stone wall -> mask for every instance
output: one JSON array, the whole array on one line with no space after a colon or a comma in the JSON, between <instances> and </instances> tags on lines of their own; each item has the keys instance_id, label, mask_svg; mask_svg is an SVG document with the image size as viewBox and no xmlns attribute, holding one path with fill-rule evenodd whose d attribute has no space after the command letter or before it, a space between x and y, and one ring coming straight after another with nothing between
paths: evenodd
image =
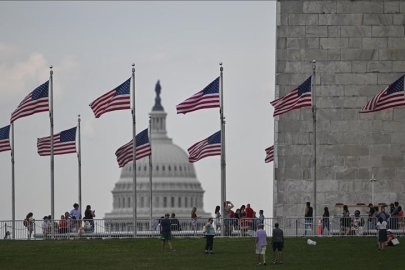
<instances>
[{"instance_id":1,"label":"stone wall","mask_svg":"<svg viewBox=\"0 0 405 270\"><path fill-rule=\"evenodd\" d=\"M405 49L404 26L405 1L353 1L345 0L323 1L303 1L277 1L277 68L276 97L283 96L305 80L312 73L311 60L317 60L316 92L317 120L317 214L323 214L323 206L328 206L331 212L335 213L335 203L354 204L371 202L371 187L370 178L373 173L377 181L375 185L375 203L387 203L398 201L404 205L405 201L405 106L367 114L359 114L359 110L375 95L405 73ZM313 202L313 140L312 113L310 108L297 109L275 118L275 137L274 216L303 216L305 201Z\"/></svg>"}]
</instances>

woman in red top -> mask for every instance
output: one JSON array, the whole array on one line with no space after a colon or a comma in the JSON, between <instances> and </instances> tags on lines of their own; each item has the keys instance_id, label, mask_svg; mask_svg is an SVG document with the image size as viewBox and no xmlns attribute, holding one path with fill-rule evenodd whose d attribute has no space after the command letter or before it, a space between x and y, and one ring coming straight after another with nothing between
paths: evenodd
<instances>
[{"instance_id":1,"label":"woman in red top","mask_svg":"<svg viewBox=\"0 0 405 270\"><path fill-rule=\"evenodd\" d=\"M196 229L197 220L198 218L196 212L196 207L193 207L191 213L191 231L192 229L195 233Z\"/></svg>"},{"instance_id":2,"label":"woman in red top","mask_svg":"<svg viewBox=\"0 0 405 270\"><path fill-rule=\"evenodd\" d=\"M61 220L59 222L59 233L67 233L67 227L68 225L64 215L61 215Z\"/></svg>"}]
</instances>

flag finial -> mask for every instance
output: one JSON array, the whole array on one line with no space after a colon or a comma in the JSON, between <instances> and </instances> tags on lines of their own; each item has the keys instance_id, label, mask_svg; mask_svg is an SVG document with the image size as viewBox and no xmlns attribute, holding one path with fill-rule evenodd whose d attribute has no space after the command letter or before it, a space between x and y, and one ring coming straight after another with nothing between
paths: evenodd
<instances>
[{"instance_id":1,"label":"flag finial","mask_svg":"<svg viewBox=\"0 0 405 270\"><path fill-rule=\"evenodd\" d=\"M221 62L219 63L220 67L220 71L223 71L223 66L222 68L223 63Z\"/></svg>"},{"instance_id":2,"label":"flag finial","mask_svg":"<svg viewBox=\"0 0 405 270\"><path fill-rule=\"evenodd\" d=\"M52 65L49 66L50 70L50 74L52 75L53 73L53 69L52 71L53 67Z\"/></svg>"},{"instance_id":3,"label":"flag finial","mask_svg":"<svg viewBox=\"0 0 405 270\"><path fill-rule=\"evenodd\" d=\"M133 63L132 66L132 72L135 72L135 63Z\"/></svg>"}]
</instances>

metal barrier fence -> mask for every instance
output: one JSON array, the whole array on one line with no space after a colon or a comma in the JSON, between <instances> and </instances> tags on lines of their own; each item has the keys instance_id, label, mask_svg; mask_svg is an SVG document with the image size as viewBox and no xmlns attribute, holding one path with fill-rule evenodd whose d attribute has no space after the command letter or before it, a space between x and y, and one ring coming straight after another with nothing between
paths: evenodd
<instances>
[{"instance_id":1,"label":"metal barrier fence","mask_svg":"<svg viewBox=\"0 0 405 270\"><path fill-rule=\"evenodd\" d=\"M49 239L53 238L60 239L94 238L126 238L130 237L149 238L156 238L160 237L160 228L159 219L150 220L146 219L137 220L137 233L135 237L134 232L134 228L132 219L95 219L86 221L82 220L55 220L52 229L52 222L47 222L40 220L34 221L30 224L24 224L23 220L19 220L15 221L15 235L13 235L12 221L0 221L0 239ZM359 218L353 216L349 217L333 216L329 218L318 217L314 218L295 217L275 218L266 218L263 223L267 235L271 236L275 223L279 223L279 227L284 231L284 237L301 237L328 236L333 237L340 236L375 236L377 232L376 228L377 218L371 218L364 216ZM218 223L214 222L214 227L216 229L216 236L221 236L224 230L224 237L253 237L257 229L258 223L257 219L244 219L221 219ZM195 223L188 219L171 219L172 236L177 237L204 237L203 227L208 221L200 219ZM405 219L402 217L392 217L388 219L388 227L398 236L405 236Z\"/></svg>"}]
</instances>

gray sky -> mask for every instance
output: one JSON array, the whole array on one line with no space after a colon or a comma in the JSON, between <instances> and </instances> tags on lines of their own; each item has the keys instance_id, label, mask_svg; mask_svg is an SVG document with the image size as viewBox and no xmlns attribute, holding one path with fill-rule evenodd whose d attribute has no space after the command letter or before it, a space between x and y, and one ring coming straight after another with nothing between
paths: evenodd
<instances>
[{"instance_id":1,"label":"gray sky","mask_svg":"<svg viewBox=\"0 0 405 270\"><path fill-rule=\"evenodd\" d=\"M168 114L167 121L168 136L184 150L220 129L218 109L203 110L184 115L176 115L175 105L199 91L219 75L219 61L224 63L224 105L226 120L227 176L227 198L238 207L249 202L255 210L263 209L267 217L271 217L273 164L264 164L264 149L273 144L273 110L269 102L274 98L276 13L274 1L248 2L237 1L215 2L0 2L0 127L8 125L11 114L26 95L49 78L49 65L54 65L54 134L77 125L77 114L82 114L82 192L84 205L91 204L99 219L112 210L112 190L120 175L114 152L130 140L132 128L130 111L111 112L96 120L88 105L91 101L122 83L131 76L131 64L136 62L136 99L137 131L147 128L148 116L154 103L156 80L162 81L162 105ZM50 135L48 113L40 113L15 121L16 219L23 219L30 210L37 219L50 213L50 158L38 156L36 146L37 138ZM56 217L71 209L74 202L78 201L77 159L75 154L55 156L55 213ZM197 176L205 190L204 209L212 213L220 200L220 156L203 159L195 164ZM0 220L11 219L11 171L10 152L2 152L0 156L1 183L0 194L1 205Z\"/></svg>"}]
</instances>

